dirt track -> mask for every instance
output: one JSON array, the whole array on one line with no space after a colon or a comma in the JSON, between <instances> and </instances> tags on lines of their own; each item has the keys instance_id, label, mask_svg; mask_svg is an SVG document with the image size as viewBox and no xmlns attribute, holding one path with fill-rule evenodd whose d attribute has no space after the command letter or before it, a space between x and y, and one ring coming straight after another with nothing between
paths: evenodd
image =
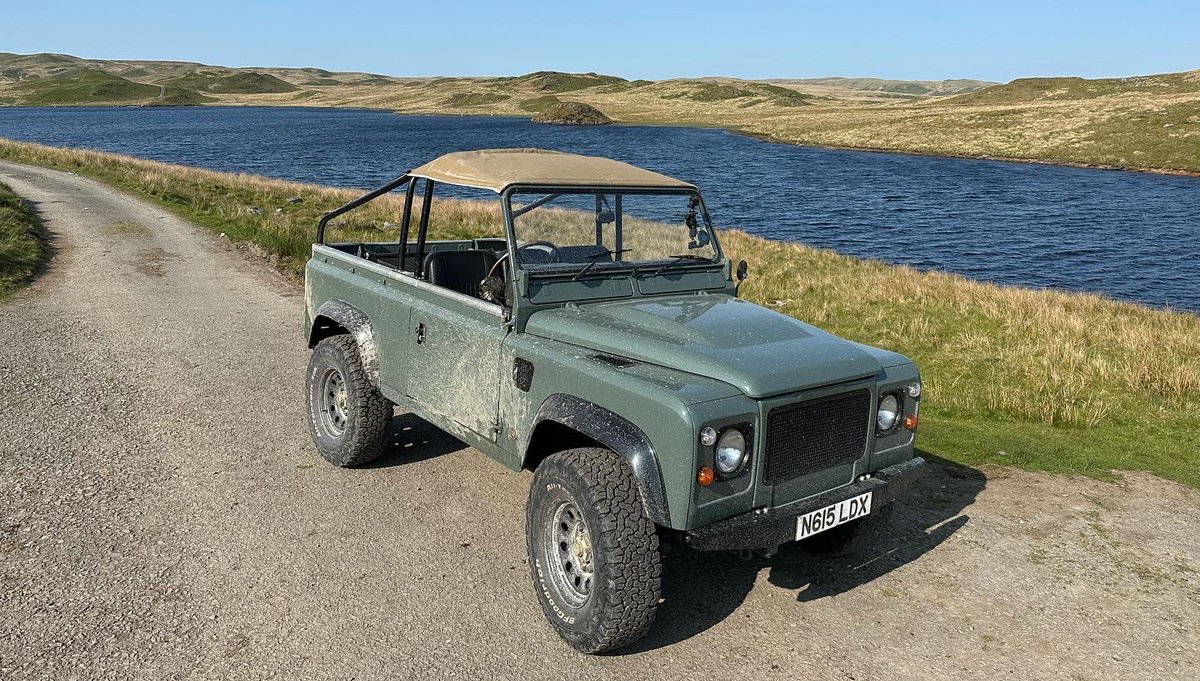
<instances>
[{"instance_id":1,"label":"dirt track","mask_svg":"<svg viewBox=\"0 0 1200 681\"><path fill-rule=\"evenodd\" d=\"M1200 678L1200 492L1137 474L1117 484L939 464L899 510L890 542L861 555L821 561L793 548L765 562L678 550L667 557L660 619L649 641L621 655L589 659L571 652L544 624L524 566L522 507L530 476L513 473L408 415L396 417L394 451L366 470L338 470L321 462L309 442L301 394L307 356L300 332L300 289L231 250L222 238L79 176L0 163L0 179L33 202L54 236L54 265L32 286L0 309L0 678L413 678L1145 679Z\"/></svg>"}]
</instances>

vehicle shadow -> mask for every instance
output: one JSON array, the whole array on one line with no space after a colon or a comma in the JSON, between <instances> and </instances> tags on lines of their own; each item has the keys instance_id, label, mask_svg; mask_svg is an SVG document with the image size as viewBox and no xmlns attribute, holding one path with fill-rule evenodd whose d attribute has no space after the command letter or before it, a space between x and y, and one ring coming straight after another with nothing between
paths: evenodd
<instances>
[{"instance_id":1,"label":"vehicle shadow","mask_svg":"<svg viewBox=\"0 0 1200 681\"><path fill-rule=\"evenodd\" d=\"M403 412L395 415L392 422L389 441L383 456L362 467L366 469L395 467L427 460L469 448L469 446L443 430L409 412Z\"/></svg>"},{"instance_id":2,"label":"vehicle shadow","mask_svg":"<svg viewBox=\"0 0 1200 681\"><path fill-rule=\"evenodd\" d=\"M776 587L797 591L797 601L806 602L848 592L918 558L939 545L969 521L969 515L963 513L986 486L986 476L977 469L949 461L925 451L917 451L928 463L925 474L896 503L889 527L871 544L838 556L822 556L807 551L802 544L788 544L772 558L744 558L735 552L701 552L678 546L664 552L662 598L655 624L647 638L618 654L644 652L685 640L706 630L729 617L748 596L763 569L768 570L767 581Z\"/></svg>"}]
</instances>

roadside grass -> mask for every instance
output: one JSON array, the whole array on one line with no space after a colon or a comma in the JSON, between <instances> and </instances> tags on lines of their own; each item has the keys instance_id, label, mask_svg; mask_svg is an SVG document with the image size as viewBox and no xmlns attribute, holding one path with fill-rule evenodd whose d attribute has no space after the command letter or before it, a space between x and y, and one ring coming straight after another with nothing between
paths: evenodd
<instances>
[{"instance_id":1,"label":"roadside grass","mask_svg":"<svg viewBox=\"0 0 1200 681\"><path fill-rule=\"evenodd\" d=\"M730 257L748 259L752 275L741 290L745 297L851 339L903 353L918 363L925 386L920 443L923 449L964 464L997 463L1025 468L1106 477L1108 470L1141 470L1200 487L1200 412L1200 317L1128 304L1093 295L997 286L952 275L857 259L799 245L768 241L738 232L728 232L722 242Z\"/></svg>"},{"instance_id":2,"label":"roadside grass","mask_svg":"<svg viewBox=\"0 0 1200 681\"><path fill-rule=\"evenodd\" d=\"M1200 488L1200 316L1112 301L1101 296L997 286L939 272L926 272L755 237L736 230L721 231L722 244L730 258L749 260L751 277L742 288L743 297L814 324L846 338L904 353L918 363L926 388L921 415L920 448L935 455L967 465L1002 464L1028 469L1109 477L1111 470L1142 470ZM356 196L357 192L168 165L97 152L56 149L32 144L0 141L0 158L76 172L149 198L189 219L235 239L255 242L277 257L294 275L302 272L320 214ZM435 210L432 238L459 238L499 233L499 202L447 202ZM346 238L380 241L395 239L403 197L394 194L351 214L355 220L335 227Z\"/></svg>"},{"instance_id":3,"label":"roadside grass","mask_svg":"<svg viewBox=\"0 0 1200 681\"><path fill-rule=\"evenodd\" d=\"M28 206L6 185L0 184L0 301L9 296L18 288L29 281L49 256L50 250L37 219Z\"/></svg>"}]
</instances>

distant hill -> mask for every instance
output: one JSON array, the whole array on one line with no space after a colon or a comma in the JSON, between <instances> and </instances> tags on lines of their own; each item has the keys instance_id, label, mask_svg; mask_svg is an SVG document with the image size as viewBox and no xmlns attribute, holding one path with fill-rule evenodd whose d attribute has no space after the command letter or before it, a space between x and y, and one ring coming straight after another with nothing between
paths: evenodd
<instances>
[{"instance_id":1,"label":"distant hill","mask_svg":"<svg viewBox=\"0 0 1200 681\"><path fill-rule=\"evenodd\" d=\"M218 102L212 95L252 95L289 93L314 84L338 87L372 81L392 84L397 80L365 73L335 73L313 68L288 69L274 68L249 69L213 66L193 62L85 59L68 55L47 53L28 55L0 53L0 103L35 105L131 104L170 105L190 105Z\"/></svg>"},{"instance_id":2,"label":"distant hill","mask_svg":"<svg viewBox=\"0 0 1200 681\"><path fill-rule=\"evenodd\" d=\"M630 80L615 75L545 71L498 77L398 77L362 72L334 72L316 68L236 68L175 61L94 60L59 54L23 55L0 53L0 105L64 106L69 105L175 106L203 104L374 108L400 113L519 116L567 122L601 121L722 127L784 142L824 146L1200 173L1200 71L1112 79L1024 78L1003 85L974 80L893 80L873 78L833 78L750 80L724 77Z\"/></svg>"},{"instance_id":3,"label":"distant hill","mask_svg":"<svg viewBox=\"0 0 1200 681\"><path fill-rule=\"evenodd\" d=\"M944 104L965 105L1009 104L1090 99L1124 94L1145 95L1156 95L1200 92L1200 70L1181 73L1163 74L1122 78L1088 79L1074 77L1020 78L1003 85L996 85L979 91L945 100Z\"/></svg>"},{"instance_id":4,"label":"distant hill","mask_svg":"<svg viewBox=\"0 0 1200 681\"><path fill-rule=\"evenodd\" d=\"M801 91L843 99L902 99L924 97L942 97L978 91L997 84L992 82L966 79L932 80L893 80L874 78L825 77L804 79L772 79L768 82L793 88Z\"/></svg>"},{"instance_id":5,"label":"distant hill","mask_svg":"<svg viewBox=\"0 0 1200 681\"><path fill-rule=\"evenodd\" d=\"M70 104L80 102L142 102L156 97L161 93L158 86L134 82L99 70L83 68L70 68L49 77L23 79L14 90L24 95L24 101L30 104L45 105Z\"/></svg>"},{"instance_id":6,"label":"distant hill","mask_svg":"<svg viewBox=\"0 0 1200 681\"><path fill-rule=\"evenodd\" d=\"M166 80L161 83L182 88L213 93L245 94L290 92L300 89L295 85L272 75L251 71L240 71L232 73L225 70L213 69L205 69L186 73ZM325 79L335 84L340 82L333 79Z\"/></svg>"},{"instance_id":7,"label":"distant hill","mask_svg":"<svg viewBox=\"0 0 1200 681\"><path fill-rule=\"evenodd\" d=\"M850 89L877 92L884 92L913 95L936 96L952 95L980 90L995 84L990 82L966 79L955 79L931 81L918 81L890 80L871 78L851 78L832 77L828 78L807 79L806 83L834 85Z\"/></svg>"},{"instance_id":8,"label":"distant hill","mask_svg":"<svg viewBox=\"0 0 1200 681\"><path fill-rule=\"evenodd\" d=\"M517 103L536 96L583 92L606 95L637 94L661 99L707 103L725 102L745 108L806 106L819 98L866 100L904 99L964 93L992 85L978 80L902 81L867 78L831 78L759 81L722 77L653 81L628 79L606 74L539 71L522 75L487 78L411 78L356 72L342 73L316 68L288 68L268 67L236 68L177 61L99 60L50 53L27 55L0 53L0 104L73 104L162 102L168 95L141 86L171 88L174 101L201 103L210 101L239 102L238 96L291 94L296 103L329 105L380 106L388 99L407 101L414 88L444 91L430 99L430 105L478 111L483 106L518 107ZM86 71L95 80L102 74L128 81L121 85L115 81L97 90L94 84L43 96L45 90L62 88L66 81ZM42 81L27 87L14 87L27 81Z\"/></svg>"},{"instance_id":9,"label":"distant hill","mask_svg":"<svg viewBox=\"0 0 1200 681\"><path fill-rule=\"evenodd\" d=\"M23 78L14 83L11 92L19 96L22 104L50 106L86 103L105 104L128 104L193 105L215 101L189 89L137 82L97 69L68 66L50 76Z\"/></svg>"},{"instance_id":10,"label":"distant hill","mask_svg":"<svg viewBox=\"0 0 1200 681\"><path fill-rule=\"evenodd\" d=\"M620 77L591 73L576 74L548 71L540 71L521 76L490 79L495 84L523 89L529 89L547 93L560 93L607 85L611 85L629 82Z\"/></svg>"}]
</instances>

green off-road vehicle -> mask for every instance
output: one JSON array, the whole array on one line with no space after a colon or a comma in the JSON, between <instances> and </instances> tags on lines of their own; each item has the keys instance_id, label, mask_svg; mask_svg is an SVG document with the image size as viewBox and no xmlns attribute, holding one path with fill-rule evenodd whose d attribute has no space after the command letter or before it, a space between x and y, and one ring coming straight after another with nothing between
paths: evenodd
<instances>
[{"instance_id":1,"label":"green off-road vehicle","mask_svg":"<svg viewBox=\"0 0 1200 681\"><path fill-rule=\"evenodd\" d=\"M843 547L873 524L924 463L913 452L921 385L916 367L901 355L847 341L736 296L747 265L734 265L723 255L703 200L694 185L613 160L536 150L506 149L447 154L322 217L306 272L306 331L312 352L306 387L311 429L319 453L338 466L363 465L382 454L398 404L509 467L533 471L526 513L527 553L534 588L547 619L572 647L594 653L627 645L648 632L660 598L660 540L679 540L699 550L774 550L781 544L804 539L823 548ZM397 236L382 242L360 222L349 241L326 242L326 228L354 224L353 217L329 221L401 188L405 192ZM462 201L470 190L493 197L486 203ZM353 215L389 214L377 204ZM430 232L472 238L430 240Z\"/></svg>"}]
</instances>

